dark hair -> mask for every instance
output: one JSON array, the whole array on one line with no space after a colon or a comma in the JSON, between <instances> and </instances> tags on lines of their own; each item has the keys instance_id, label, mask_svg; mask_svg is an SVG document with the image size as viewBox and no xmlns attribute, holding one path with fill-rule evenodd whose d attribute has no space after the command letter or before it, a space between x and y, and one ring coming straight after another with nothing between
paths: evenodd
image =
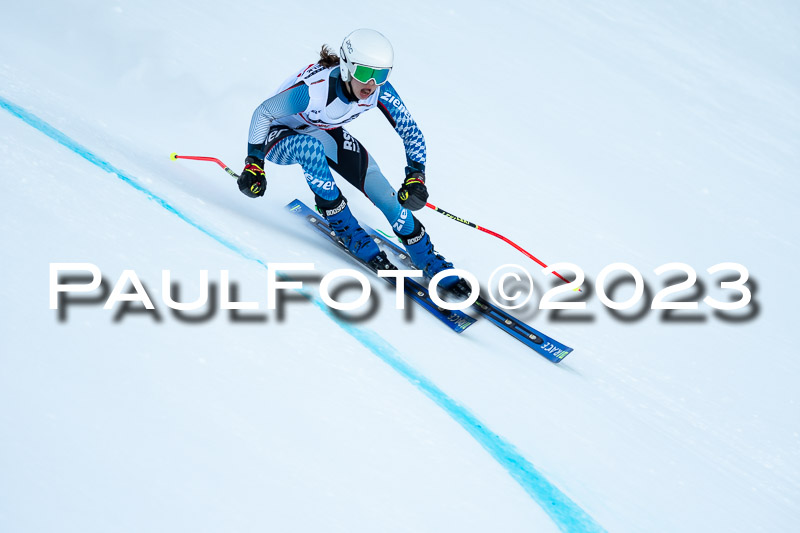
<instances>
[{"instance_id":1,"label":"dark hair","mask_svg":"<svg viewBox=\"0 0 800 533\"><path fill-rule=\"evenodd\" d=\"M328 45L322 45L320 53L320 58L318 63L327 68L333 67L339 65L340 59Z\"/></svg>"}]
</instances>

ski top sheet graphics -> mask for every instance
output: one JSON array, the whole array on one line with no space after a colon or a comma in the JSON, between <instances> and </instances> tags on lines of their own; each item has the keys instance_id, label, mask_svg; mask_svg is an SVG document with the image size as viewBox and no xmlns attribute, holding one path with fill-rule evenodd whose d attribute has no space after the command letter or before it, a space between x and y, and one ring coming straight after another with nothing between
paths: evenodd
<instances>
[{"instance_id":1,"label":"ski top sheet graphics","mask_svg":"<svg viewBox=\"0 0 800 533\"><path fill-rule=\"evenodd\" d=\"M404 294L425 309L455 332L461 333L474 323L476 319L460 311L448 310L440 307L433 302L428 291L424 286L410 278L404 278ZM285 206L289 211L303 218L324 237L364 268L377 275L377 271L365 262L350 253L322 216L300 201L296 199ZM396 280L392 278L381 278L391 285L396 287ZM363 228L369 233L369 229Z\"/></svg>"},{"instance_id":2,"label":"ski top sheet graphics","mask_svg":"<svg viewBox=\"0 0 800 533\"><path fill-rule=\"evenodd\" d=\"M573 349L539 331L522 321L516 318L483 297L479 297L473 306L481 315L506 332L553 363L560 363ZM368 226L362 224L362 228L373 237L382 249L392 256L396 257L398 261L408 268L415 268L412 261L404 249L390 239L385 237Z\"/></svg>"}]
</instances>

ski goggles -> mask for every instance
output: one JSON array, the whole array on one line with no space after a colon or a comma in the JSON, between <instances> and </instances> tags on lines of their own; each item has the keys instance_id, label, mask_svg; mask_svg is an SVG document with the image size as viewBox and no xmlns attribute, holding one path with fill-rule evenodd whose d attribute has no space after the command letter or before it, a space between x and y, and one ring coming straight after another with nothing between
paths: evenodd
<instances>
[{"instance_id":1,"label":"ski goggles","mask_svg":"<svg viewBox=\"0 0 800 533\"><path fill-rule=\"evenodd\" d=\"M373 79L376 85L383 85L388 79L391 69L392 68L374 68L361 65L354 65L355 69L351 73L354 79L362 83L366 84Z\"/></svg>"}]
</instances>

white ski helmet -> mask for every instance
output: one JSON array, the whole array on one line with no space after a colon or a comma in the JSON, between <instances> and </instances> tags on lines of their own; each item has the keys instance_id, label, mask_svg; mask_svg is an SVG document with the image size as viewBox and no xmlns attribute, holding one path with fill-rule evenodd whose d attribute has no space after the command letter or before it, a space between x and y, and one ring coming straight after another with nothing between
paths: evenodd
<instances>
[{"instance_id":1,"label":"white ski helmet","mask_svg":"<svg viewBox=\"0 0 800 533\"><path fill-rule=\"evenodd\" d=\"M386 82L393 66L393 48L387 38L377 31L370 29L357 29L345 37L340 48L340 70L342 80L346 82L352 77L362 83L368 83L371 78L378 86Z\"/></svg>"}]
</instances>

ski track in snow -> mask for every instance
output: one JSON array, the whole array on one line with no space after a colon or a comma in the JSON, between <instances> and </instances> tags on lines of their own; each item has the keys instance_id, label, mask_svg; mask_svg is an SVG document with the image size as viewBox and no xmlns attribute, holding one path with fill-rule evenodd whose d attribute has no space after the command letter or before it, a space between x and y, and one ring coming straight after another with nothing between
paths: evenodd
<instances>
[{"instance_id":1,"label":"ski track in snow","mask_svg":"<svg viewBox=\"0 0 800 533\"><path fill-rule=\"evenodd\" d=\"M579 506L549 481L510 443L489 429L466 408L461 405L405 361L394 347L374 331L356 327L337 318L319 298L306 291L297 291L319 308L335 323L433 401L472 436L522 487L563 532L604 532L604 528ZM165 209L235 253L266 268L267 262L247 252L208 228L141 184L138 179L108 162L53 126L10 101L0 96L0 106L14 116L103 170L115 175L124 182L145 195ZM289 281L289 277L283 276L283 281Z\"/></svg>"}]
</instances>

